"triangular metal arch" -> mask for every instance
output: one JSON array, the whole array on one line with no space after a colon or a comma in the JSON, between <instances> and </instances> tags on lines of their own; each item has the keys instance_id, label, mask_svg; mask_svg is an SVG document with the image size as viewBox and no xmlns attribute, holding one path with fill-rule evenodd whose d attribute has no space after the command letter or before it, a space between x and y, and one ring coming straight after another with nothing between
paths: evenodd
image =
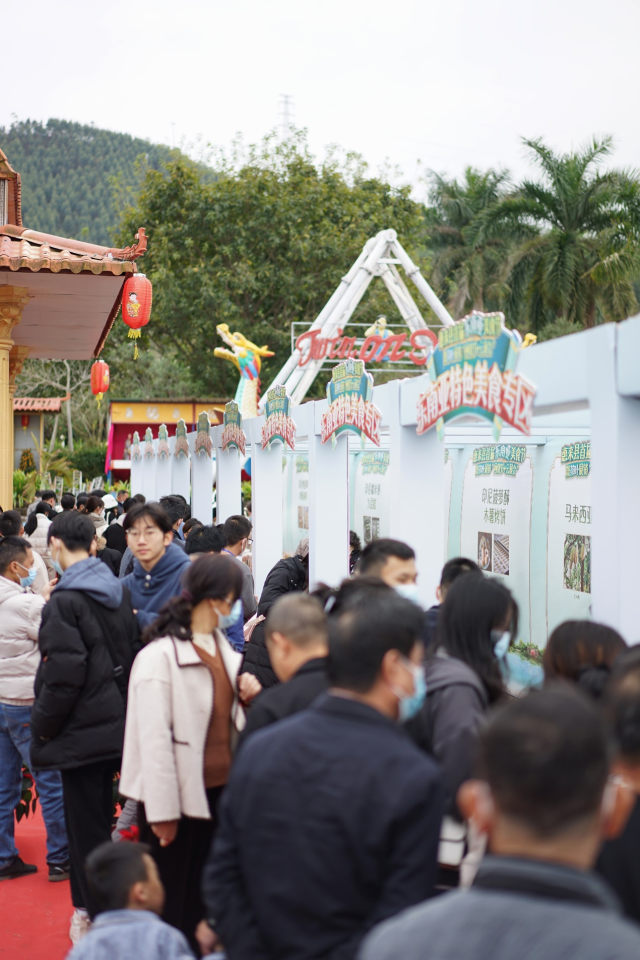
<instances>
[{"instance_id":1,"label":"triangular metal arch","mask_svg":"<svg viewBox=\"0 0 640 960\"><path fill-rule=\"evenodd\" d=\"M395 230L387 228L368 240L358 258L308 330L320 330L323 338L330 339L339 328L344 330L372 280L377 276L381 277L407 325L412 332L426 326L418 308L400 274L393 260L398 260L407 277L411 280L443 325L450 326L454 321L400 243ZM323 360L311 360L303 367L299 366L300 352L296 348L270 386L284 384L295 405L301 402L323 366ZM266 401L266 392L260 402L261 411Z\"/></svg>"}]
</instances>

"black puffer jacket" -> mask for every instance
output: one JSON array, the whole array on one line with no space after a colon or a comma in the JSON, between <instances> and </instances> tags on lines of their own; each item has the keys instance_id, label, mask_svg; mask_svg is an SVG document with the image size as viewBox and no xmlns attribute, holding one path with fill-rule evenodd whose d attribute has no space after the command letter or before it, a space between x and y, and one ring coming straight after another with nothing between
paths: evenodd
<instances>
[{"instance_id":1,"label":"black puffer jacket","mask_svg":"<svg viewBox=\"0 0 640 960\"><path fill-rule=\"evenodd\" d=\"M308 562L297 555L278 561L269 573L264 585L257 611L258 616L264 616L279 597L291 592L306 590L308 583ZM265 624L263 620L254 628L250 641L245 646L245 658L242 671L255 675L265 689L274 686L279 682L272 668L265 640L264 628Z\"/></svg>"},{"instance_id":2,"label":"black puffer jacket","mask_svg":"<svg viewBox=\"0 0 640 960\"><path fill-rule=\"evenodd\" d=\"M128 591L103 563L96 559L90 558L69 568L62 576L43 612L39 641L42 659L35 681L36 698L31 717L31 759L34 770L64 770L107 759L119 758L122 751L125 715L124 692L135 654L139 647L138 628ZM110 640L114 656L110 655L105 636ZM114 672L116 667L123 668L118 679Z\"/></svg>"}]
</instances>

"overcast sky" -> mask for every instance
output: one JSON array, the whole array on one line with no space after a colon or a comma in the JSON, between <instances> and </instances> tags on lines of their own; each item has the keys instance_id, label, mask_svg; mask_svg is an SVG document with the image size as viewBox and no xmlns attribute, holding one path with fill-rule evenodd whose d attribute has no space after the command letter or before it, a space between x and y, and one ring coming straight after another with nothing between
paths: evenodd
<instances>
[{"instance_id":1,"label":"overcast sky","mask_svg":"<svg viewBox=\"0 0 640 960\"><path fill-rule=\"evenodd\" d=\"M414 0L152 0L112 0L99 4L34 0L22 10L1 57L3 82L0 100L0 126L18 119L65 118L168 143L202 140L225 146L238 131L252 142L277 125L279 94L294 96L296 125L308 128L311 147L320 154L330 142L361 153L375 170L386 161L399 166L407 179L417 182L421 166L456 176L468 165L508 167L519 176L529 169L520 138L543 136L552 147L565 150L582 143L593 134L613 134L616 144L615 165L640 166L637 45L640 32L640 0Z\"/></svg>"}]
</instances>

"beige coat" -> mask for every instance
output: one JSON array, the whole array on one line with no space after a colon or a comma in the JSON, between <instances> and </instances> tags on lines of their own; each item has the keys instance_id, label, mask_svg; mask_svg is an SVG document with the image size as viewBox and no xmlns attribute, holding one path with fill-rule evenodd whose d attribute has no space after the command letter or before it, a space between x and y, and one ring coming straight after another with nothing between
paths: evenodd
<instances>
[{"instance_id":1,"label":"beige coat","mask_svg":"<svg viewBox=\"0 0 640 960\"><path fill-rule=\"evenodd\" d=\"M34 552L38 553L45 563L50 581L57 576L51 559L51 555L47 541L48 530L52 521L48 519L45 514L37 514L37 526L31 535L25 535L24 538L28 541Z\"/></svg>"},{"instance_id":2,"label":"beige coat","mask_svg":"<svg viewBox=\"0 0 640 960\"><path fill-rule=\"evenodd\" d=\"M147 820L152 823L177 820L183 815L201 819L211 819L204 784L204 752L213 706L213 681L209 668L200 658L191 641L183 641L167 636L153 641L140 652L134 662L130 680L120 790L122 795L144 803ZM237 676L242 660L218 630L215 639L227 673L235 692ZM232 721L235 731L243 730L246 720L236 694L232 710Z\"/></svg>"}]
</instances>

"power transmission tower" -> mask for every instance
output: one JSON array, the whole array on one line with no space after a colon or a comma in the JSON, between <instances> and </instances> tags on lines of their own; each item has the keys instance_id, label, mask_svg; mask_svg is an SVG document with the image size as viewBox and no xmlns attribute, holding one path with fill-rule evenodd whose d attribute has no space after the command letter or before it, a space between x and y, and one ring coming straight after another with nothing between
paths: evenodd
<instances>
[{"instance_id":1,"label":"power transmission tower","mask_svg":"<svg viewBox=\"0 0 640 960\"><path fill-rule=\"evenodd\" d=\"M294 110L294 95L282 94L279 95L278 112L278 121L279 133L281 141L286 140L292 133L295 125Z\"/></svg>"}]
</instances>

